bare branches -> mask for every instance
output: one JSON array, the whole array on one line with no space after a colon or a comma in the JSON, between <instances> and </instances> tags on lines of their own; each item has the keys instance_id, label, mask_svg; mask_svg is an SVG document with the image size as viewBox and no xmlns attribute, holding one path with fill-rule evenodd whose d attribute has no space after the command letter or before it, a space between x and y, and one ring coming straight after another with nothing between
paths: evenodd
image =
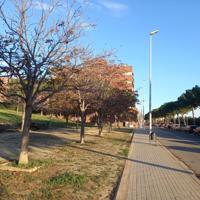
<instances>
[{"instance_id":1,"label":"bare branches","mask_svg":"<svg viewBox=\"0 0 200 200\"><path fill-rule=\"evenodd\" d=\"M3 1L0 6L0 19L5 25L5 33L0 35L0 72L4 74L9 74L10 77L14 77L18 79L26 99L32 99L32 101L36 100L38 95L46 91L52 93L50 96L54 93L63 88L66 83L66 81L69 77L64 72L65 68L74 68L77 64L74 65L73 61L74 57L78 57L79 55L74 53L76 42L79 38L83 30L80 19L81 17L81 8L74 3L74 2L68 5L68 9L63 12L62 17L56 17L55 13L61 5L59 0L52 1L50 5L45 5L42 0L37 7L32 0L22 0L16 1L14 0L15 15L7 16L4 11L4 7L7 2ZM56 83L58 88L54 89L55 83L56 70L60 71L67 76L61 78L59 84ZM36 12L39 19L37 22L33 17L33 16ZM66 12L66 17L63 16ZM45 97L46 100L49 97Z\"/></svg>"}]
</instances>

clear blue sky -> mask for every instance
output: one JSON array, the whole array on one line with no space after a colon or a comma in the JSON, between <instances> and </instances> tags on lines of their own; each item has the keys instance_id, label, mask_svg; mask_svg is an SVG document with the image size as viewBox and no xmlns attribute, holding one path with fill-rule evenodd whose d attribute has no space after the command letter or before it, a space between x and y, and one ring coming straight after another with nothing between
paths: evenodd
<instances>
[{"instance_id":1,"label":"clear blue sky","mask_svg":"<svg viewBox=\"0 0 200 200\"><path fill-rule=\"evenodd\" d=\"M117 58L122 62L133 66L136 90L142 87L143 88L139 91L141 100L144 95L145 105L145 111L148 112L148 79L149 57L149 32L159 28L160 32L153 38L153 109L168 101L174 100L186 90L191 88L196 85L200 85L200 0L86 0L85 6L85 16L82 20L86 23L91 22L97 24L96 29L87 31L84 41L91 44L97 53L107 49L116 49ZM44 7L48 8L50 0L44 0ZM37 0L34 0L37 9L41 9ZM60 0L65 4L67 0ZM81 3L85 0L76 0ZM10 10L10 5L6 8Z\"/></svg>"},{"instance_id":2,"label":"clear blue sky","mask_svg":"<svg viewBox=\"0 0 200 200\"><path fill-rule=\"evenodd\" d=\"M153 109L168 101L174 100L186 90L192 88L195 84L200 85L200 9L200 0L194 0L120 0L91 0L88 4L86 10L89 17L90 21L97 23L96 29L88 32L88 39L97 51L104 49L116 49L117 57L124 63L132 65L134 70L135 84L136 89L142 87L139 94L143 93L145 101L145 108L148 112L148 78L149 56L149 32L159 28L160 32L153 38Z\"/></svg>"}]
</instances>

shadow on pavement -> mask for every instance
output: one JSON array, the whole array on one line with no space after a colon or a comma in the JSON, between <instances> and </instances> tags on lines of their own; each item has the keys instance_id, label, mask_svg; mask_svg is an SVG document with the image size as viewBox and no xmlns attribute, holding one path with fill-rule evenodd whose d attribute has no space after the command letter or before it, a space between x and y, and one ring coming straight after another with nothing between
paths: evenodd
<instances>
[{"instance_id":1,"label":"shadow on pavement","mask_svg":"<svg viewBox=\"0 0 200 200\"><path fill-rule=\"evenodd\" d=\"M155 131L157 135L161 138L165 138L174 139L182 141L183 140L187 140L193 142L199 142L200 144L200 140L199 136L190 134L188 133L180 132L176 132L165 130L156 129Z\"/></svg>"},{"instance_id":2,"label":"shadow on pavement","mask_svg":"<svg viewBox=\"0 0 200 200\"><path fill-rule=\"evenodd\" d=\"M188 144L191 145L189 144L194 145L200 145L200 143L194 141L182 140L178 140L168 139L168 141L179 143L186 144Z\"/></svg>"},{"instance_id":3,"label":"shadow on pavement","mask_svg":"<svg viewBox=\"0 0 200 200\"><path fill-rule=\"evenodd\" d=\"M158 164L152 163L147 162L133 159L121 156L115 155L109 153L101 152L94 150L82 147L72 146L74 145L67 145L73 148L75 148L87 151L98 154L105 156L115 157L113 158L128 160L134 163L138 163L148 165L155 167L161 168L163 169L170 170L182 173L190 174L194 174L192 172L185 170L183 170L179 169L166 166Z\"/></svg>"},{"instance_id":4,"label":"shadow on pavement","mask_svg":"<svg viewBox=\"0 0 200 200\"><path fill-rule=\"evenodd\" d=\"M168 146L168 148L181 151L185 151L189 152L200 153L200 148L189 147L177 146Z\"/></svg>"}]
</instances>

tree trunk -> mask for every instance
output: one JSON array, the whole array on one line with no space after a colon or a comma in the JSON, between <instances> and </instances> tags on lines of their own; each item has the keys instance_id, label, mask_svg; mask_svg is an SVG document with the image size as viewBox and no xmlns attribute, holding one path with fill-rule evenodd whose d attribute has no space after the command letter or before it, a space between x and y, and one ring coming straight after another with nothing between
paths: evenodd
<instances>
[{"instance_id":1,"label":"tree trunk","mask_svg":"<svg viewBox=\"0 0 200 200\"><path fill-rule=\"evenodd\" d=\"M26 107L25 109L25 104L23 104L22 109L22 118L21 127L21 131L23 131L24 124L25 116L25 111Z\"/></svg>"},{"instance_id":2,"label":"tree trunk","mask_svg":"<svg viewBox=\"0 0 200 200\"><path fill-rule=\"evenodd\" d=\"M29 133L31 122L32 111L32 107L33 106L26 104L24 112L24 120L22 133L21 148L19 159L19 164L28 164L28 151L29 137Z\"/></svg>"},{"instance_id":3,"label":"tree trunk","mask_svg":"<svg viewBox=\"0 0 200 200\"><path fill-rule=\"evenodd\" d=\"M65 116L66 122L66 127L68 127L69 117L69 115L67 115Z\"/></svg>"},{"instance_id":4,"label":"tree trunk","mask_svg":"<svg viewBox=\"0 0 200 200\"><path fill-rule=\"evenodd\" d=\"M176 123L176 119L174 114L173 119L174 126Z\"/></svg>"},{"instance_id":5,"label":"tree trunk","mask_svg":"<svg viewBox=\"0 0 200 200\"><path fill-rule=\"evenodd\" d=\"M19 103L17 103L17 107L16 110L18 116L19 113Z\"/></svg>"},{"instance_id":6,"label":"tree trunk","mask_svg":"<svg viewBox=\"0 0 200 200\"><path fill-rule=\"evenodd\" d=\"M78 131L78 114L77 117L75 113L74 118L74 123L76 124L76 128Z\"/></svg>"},{"instance_id":7,"label":"tree trunk","mask_svg":"<svg viewBox=\"0 0 200 200\"><path fill-rule=\"evenodd\" d=\"M179 114L177 114L179 127L179 129L181 124L180 123L180 118Z\"/></svg>"},{"instance_id":8,"label":"tree trunk","mask_svg":"<svg viewBox=\"0 0 200 200\"><path fill-rule=\"evenodd\" d=\"M117 125L118 129L120 129L119 120L117 118Z\"/></svg>"},{"instance_id":9,"label":"tree trunk","mask_svg":"<svg viewBox=\"0 0 200 200\"><path fill-rule=\"evenodd\" d=\"M194 108L192 108L192 112L193 120L193 125L197 124L196 123L195 118Z\"/></svg>"},{"instance_id":10,"label":"tree trunk","mask_svg":"<svg viewBox=\"0 0 200 200\"><path fill-rule=\"evenodd\" d=\"M164 123L167 124L167 121L165 116L164 119Z\"/></svg>"},{"instance_id":11,"label":"tree trunk","mask_svg":"<svg viewBox=\"0 0 200 200\"><path fill-rule=\"evenodd\" d=\"M109 122L109 127L108 132L111 133L112 129L112 122Z\"/></svg>"},{"instance_id":12,"label":"tree trunk","mask_svg":"<svg viewBox=\"0 0 200 200\"><path fill-rule=\"evenodd\" d=\"M184 126L186 126L186 120L184 114L182 115Z\"/></svg>"},{"instance_id":13,"label":"tree trunk","mask_svg":"<svg viewBox=\"0 0 200 200\"><path fill-rule=\"evenodd\" d=\"M170 118L170 122L173 123L173 115L171 115Z\"/></svg>"},{"instance_id":14,"label":"tree trunk","mask_svg":"<svg viewBox=\"0 0 200 200\"><path fill-rule=\"evenodd\" d=\"M99 134L97 135L102 136L103 136L103 127L102 120L103 122L102 118L102 115L100 114L98 114L98 124Z\"/></svg>"},{"instance_id":15,"label":"tree trunk","mask_svg":"<svg viewBox=\"0 0 200 200\"><path fill-rule=\"evenodd\" d=\"M103 125L99 126L99 136L102 137L103 135L103 126L101 126Z\"/></svg>"},{"instance_id":16,"label":"tree trunk","mask_svg":"<svg viewBox=\"0 0 200 200\"><path fill-rule=\"evenodd\" d=\"M189 124L188 121L188 116L186 114L186 118L187 128Z\"/></svg>"},{"instance_id":17,"label":"tree trunk","mask_svg":"<svg viewBox=\"0 0 200 200\"><path fill-rule=\"evenodd\" d=\"M99 134L97 135L102 136L103 136L103 129L102 120L100 118L98 124Z\"/></svg>"},{"instance_id":18,"label":"tree trunk","mask_svg":"<svg viewBox=\"0 0 200 200\"><path fill-rule=\"evenodd\" d=\"M20 99L18 98L17 102L17 106L16 110L17 112L17 116L19 114L20 106Z\"/></svg>"},{"instance_id":19,"label":"tree trunk","mask_svg":"<svg viewBox=\"0 0 200 200\"><path fill-rule=\"evenodd\" d=\"M85 143L85 112L83 111L81 111L81 128L80 139L80 143L83 144Z\"/></svg>"},{"instance_id":20,"label":"tree trunk","mask_svg":"<svg viewBox=\"0 0 200 200\"><path fill-rule=\"evenodd\" d=\"M43 109L41 109L41 113L40 113L42 117L43 115Z\"/></svg>"}]
</instances>

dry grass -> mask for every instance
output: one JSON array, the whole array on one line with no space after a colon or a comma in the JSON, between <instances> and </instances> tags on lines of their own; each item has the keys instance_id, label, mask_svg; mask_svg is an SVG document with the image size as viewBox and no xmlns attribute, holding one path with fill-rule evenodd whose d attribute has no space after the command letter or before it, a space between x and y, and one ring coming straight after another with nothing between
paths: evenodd
<instances>
[{"instance_id":1,"label":"dry grass","mask_svg":"<svg viewBox=\"0 0 200 200\"><path fill-rule=\"evenodd\" d=\"M42 167L37 171L31 174L23 172L10 172L0 171L0 199L20 200L24 199L31 200L59 199L60 200L77 200L81 199L90 200L111 199L113 194L112 193L121 174L124 166L125 158L127 156L129 143L131 138L130 134L124 132L114 131L111 133L105 133L103 137L97 137L97 130L93 128L87 128L86 144L82 145L78 144L79 138L79 134L72 130L62 129L48 133L38 133L32 134L30 149L31 163L39 163ZM15 133L11 136L15 137ZM2 138L0 136L0 143Z\"/></svg>"}]
</instances>

